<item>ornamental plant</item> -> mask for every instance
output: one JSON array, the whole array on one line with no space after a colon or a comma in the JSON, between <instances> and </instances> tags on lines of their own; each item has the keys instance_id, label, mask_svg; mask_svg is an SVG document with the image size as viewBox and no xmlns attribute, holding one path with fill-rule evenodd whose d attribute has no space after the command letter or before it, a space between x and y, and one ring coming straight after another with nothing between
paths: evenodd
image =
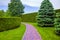
<instances>
[{"instance_id":1,"label":"ornamental plant","mask_svg":"<svg viewBox=\"0 0 60 40\"><path fill-rule=\"evenodd\" d=\"M54 9L52 4L49 0L45 0L41 3L40 10L38 12L37 18L37 22L39 26L47 27L51 27L54 26Z\"/></svg>"}]
</instances>

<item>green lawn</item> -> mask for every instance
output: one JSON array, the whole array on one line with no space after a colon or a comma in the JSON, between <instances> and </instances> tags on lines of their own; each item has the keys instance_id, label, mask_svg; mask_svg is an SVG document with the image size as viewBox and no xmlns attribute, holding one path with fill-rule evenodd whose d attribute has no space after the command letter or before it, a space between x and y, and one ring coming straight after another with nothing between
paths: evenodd
<instances>
[{"instance_id":1,"label":"green lawn","mask_svg":"<svg viewBox=\"0 0 60 40\"><path fill-rule=\"evenodd\" d=\"M21 27L11 30L3 32L0 32L0 40L21 40L24 34L26 27L25 29L25 25L21 24Z\"/></svg>"},{"instance_id":2,"label":"green lawn","mask_svg":"<svg viewBox=\"0 0 60 40\"><path fill-rule=\"evenodd\" d=\"M57 36L54 32L54 27L38 27L36 23L28 23L31 24L34 26L35 26L36 30L37 29L43 40L60 40L60 36Z\"/></svg>"}]
</instances>

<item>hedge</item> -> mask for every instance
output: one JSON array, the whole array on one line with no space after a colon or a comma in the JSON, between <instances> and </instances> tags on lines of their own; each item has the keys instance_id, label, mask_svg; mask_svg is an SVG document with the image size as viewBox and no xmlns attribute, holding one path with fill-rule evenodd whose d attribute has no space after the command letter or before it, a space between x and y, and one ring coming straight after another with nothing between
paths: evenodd
<instances>
[{"instance_id":1,"label":"hedge","mask_svg":"<svg viewBox=\"0 0 60 40\"><path fill-rule=\"evenodd\" d=\"M36 22L36 17L38 12L32 12L34 13L29 13L22 15L22 22Z\"/></svg>"},{"instance_id":2,"label":"hedge","mask_svg":"<svg viewBox=\"0 0 60 40\"><path fill-rule=\"evenodd\" d=\"M0 32L3 31L4 31L12 29L19 27L21 22L21 18L19 17L14 17L10 18L0 18Z\"/></svg>"}]
</instances>

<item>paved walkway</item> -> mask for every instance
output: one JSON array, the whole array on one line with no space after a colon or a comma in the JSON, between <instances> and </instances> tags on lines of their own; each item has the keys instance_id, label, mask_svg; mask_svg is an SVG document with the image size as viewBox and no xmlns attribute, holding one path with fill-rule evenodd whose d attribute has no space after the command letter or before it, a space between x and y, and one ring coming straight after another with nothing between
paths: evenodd
<instances>
[{"instance_id":1,"label":"paved walkway","mask_svg":"<svg viewBox=\"0 0 60 40\"><path fill-rule=\"evenodd\" d=\"M39 34L35 28L31 25L29 24L25 24L26 26L26 31L24 35L22 40L41 40L41 38Z\"/></svg>"}]
</instances>

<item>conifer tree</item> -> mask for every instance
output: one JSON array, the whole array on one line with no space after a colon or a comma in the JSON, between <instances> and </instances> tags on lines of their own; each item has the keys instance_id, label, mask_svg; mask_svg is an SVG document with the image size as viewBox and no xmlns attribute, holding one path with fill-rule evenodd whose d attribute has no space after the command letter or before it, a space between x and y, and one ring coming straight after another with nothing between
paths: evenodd
<instances>
[{"instance_id":1,"label":"conifer tree","mask_svg":"<svg viewBox=\"0 0 60 40\"><path fill-rule=\"evenodd\" d=\"M54 9L51 2L49 0L45 0L41 3L40 10L38 12L37 21L39 26L49 27L50 26L54 26Z\"/></svg>"},{"instance_id":2,"label":"conifer tree","mask_svg":"<svg viewBox=\"0 0 60 40\"><path fill-rule=\"evenodd\" d=\"M57 35L60 35L60 13L56 13L55 24L54 22L55 26L55 31Z\"/></svg>"},{"instance_id":3,"label":"conifer tree","mask_svg":"<svg viewBox=\"0 0 60 40\"><path fill-rule=\"evenodd\" d=\"M11 0L11 3L8 4L8 9L11 14L11 16L21 16L22 14L23 12L24 14L24 7L21 2L20 0Z\"/></svg>"}]
</instances>

